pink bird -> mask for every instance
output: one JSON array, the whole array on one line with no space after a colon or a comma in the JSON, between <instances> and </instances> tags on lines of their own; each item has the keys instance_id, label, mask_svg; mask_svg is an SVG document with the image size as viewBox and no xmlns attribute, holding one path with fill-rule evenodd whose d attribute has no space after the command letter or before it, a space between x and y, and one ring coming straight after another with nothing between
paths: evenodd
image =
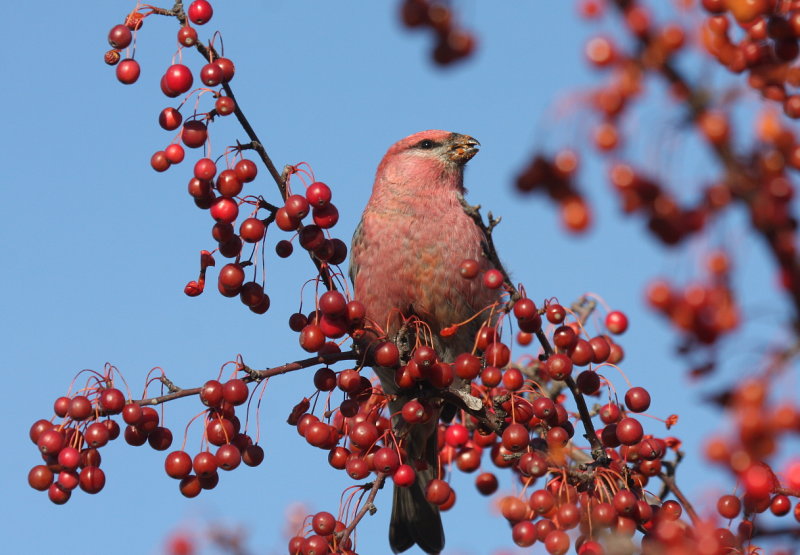
<instances>
[{"instance_id":1,"label":"pink bird","mask_svg":"<svg viewBox=\"0 0 800 555\"><path fill-rule=\"evenodd\" d=\"M403 318L415 316L428 325L432 332L435 349L441 361L452 362L459 353L472 351L474 337L484 318L477 318L448 337L439 335L443 329L465 321L498 299L498 291L485 288L480 279L464 279L458 271L464 259L478 260L481 272L493 267L483 253L484 233L462 209L464 165L477 153L479 142L469 136L438 130L427 130L407 137L390 147L377 169L372 194L353 239L350 271L356 298L365 305L368 317L390 337L398 331ZM425 491L429 481L439 476L436 431L441 407L435 407L435 415L428 423L411 426L405 438L406 462L417 469L416 481L411 487L395 487L389 544L396 554L416 544L428 554L437 554L444 548L444 535L438 508L426 500ZM387 395L396 434L403 426L398 415L405 403L419 395L420 389L401 390L396 386L394 369L375 367L376 372Z\"/></svg>"}]
</instances>

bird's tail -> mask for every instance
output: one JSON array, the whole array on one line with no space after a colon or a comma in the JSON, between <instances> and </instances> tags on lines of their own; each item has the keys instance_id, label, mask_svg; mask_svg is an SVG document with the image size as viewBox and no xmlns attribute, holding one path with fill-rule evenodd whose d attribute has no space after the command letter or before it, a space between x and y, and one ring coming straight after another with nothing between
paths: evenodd
<instances>
[{"instance_id":1,"label":"bird's tail","mask_svg":"<svg viewBox=\"0 0 800 555\"><path fill-rule=\"evenodd\" d=\"M440 553L444 546L444 533L438 507L428 502L425 493L428 483L438 477L437 442L436 426L434 422L432 429L429 425L417 425L411 428L405 442L408 462L413 466L416 461L423 461L427 463L427 468L417 469L415 483L408 487L395 486L389 536L391 549L396 553L407 550L416 543L426 553L435 555ZM435 423L439 419L432 419Z\"/></svg>"}]
</instances>

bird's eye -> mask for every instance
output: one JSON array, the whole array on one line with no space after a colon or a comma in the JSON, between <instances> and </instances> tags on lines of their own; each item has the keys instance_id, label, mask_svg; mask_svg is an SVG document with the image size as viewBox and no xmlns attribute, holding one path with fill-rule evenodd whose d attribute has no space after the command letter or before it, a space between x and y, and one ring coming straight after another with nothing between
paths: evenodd
<instances>
[{"instance_id":1,"label":"bird's eye","mask_svg":"<svg viewBox=\"0 0 800 555\"><path fill-rule=\"evenodd\" d=\"M429 139L425 139L418 144L418 147L424 149L429 149L433 148L435 144L433 141Z\"/></svg>"}]
</instances>

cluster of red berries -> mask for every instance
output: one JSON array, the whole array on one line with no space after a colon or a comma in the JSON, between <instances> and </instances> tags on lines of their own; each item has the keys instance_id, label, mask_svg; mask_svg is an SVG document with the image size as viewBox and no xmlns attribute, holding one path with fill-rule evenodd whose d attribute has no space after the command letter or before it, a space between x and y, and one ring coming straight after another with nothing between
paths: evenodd
<instances>
[{"instance_id":1,"label":"cluster of red berries","mask_svg":"<svg viewBox=\"0 0 800 555\"><path fill-rule=\"evenodd\" d=\"M772 0L703 0L702 5L710 15L702 28L703 46L724 66L734 73L748 72L748 85L758 91L766 98L781 104L786 115L792 118L800 118L800 95L796 92L800 84L800 68L795 63L800 53L800 2Z\"/></svg>"},{"instance_id":2,"label":"cluster of red berries","mask_svg":"<svg viewBox=\"0 0 800 555\"><path fill-rule=\"evenodd\" d=\"M730 287L730 263L727 255L719 250L709 255L707 261L709 279L704 282L694 282L680 289L670 285L667 281L659 280L652 283L647 290L647 299L649 304L669 319L672 324L692 341L704 345L710 345L739 326L740 312L733 292Z\"/></svg>"},{"instance_id":3,"label":"cluster of red berries","mask_svg":"<svg viewBox=\"0 0 800 555\"><path fill-rule=\"evenodd\" d=\"M447 65L469 57L475 49L475 39L473 35L461 28L457 27L452 10L442 2L427 0L401 0L401 19L404 25L410 28L429 27L436 38L436 42L432 51L432 58L438 65Z\"/></svg>"},{"instance_id":4,"label":"cluster of red berries","mask_svg":"<svg viewBox=\"0 0 800 555\"><path fill-rule=\"evenodd\" d=\"M82 395L60 397L54 401L54 414L63 421L58 425L47 419L39 419L30 427L30 439L37 445L44 463L33 467L28 474L29 485L35 489L48 492L49 499L56 504L65 504L70 498L73 490L78 487L90 494L98 493L105 486L105 473L100 467L101 457L99 449L120 436L120 425L106 415L137 412L138 417L135 422L136 427L129 425L125 432L126 439L131 435L143 436L146 443L149 434L154 433L154 442L162 434L158 425L158 414L151 408L144 409L138 405L126 405L125 395L107 382Z\"/></svg>"},{"instance_id":5,"label":"cluster of red berries","mask_svg":"<svg viewBox=\"0 0 800 555\"><path fill-rule=\"evenodd\" d=\"M246 282L245 269L252 262L240 260L244 244L258 245L265 237L268 225L273 222L281 230L295 233L301 247L310 253L323 266L340 265L347 257L347 246L340 239L330 237L329 229L337 223L339 216L337 208L331 201L331 190L326 184L316 181L307 186L305 195L289 194L280 208L269 207L259 199L251 201L249 197L237 200L242 188L242 182L252 181L256 172L256 165L248 160L241 160L231 169L223 170L218 176L215 189L222 195L215 198L211 181L217 169L212 160L203 157L195 166L195 176L190 182L190 193L202 185L197 194L210 194L210 213L216 222L212 228L212 236L218 243L218 251L224 257L237 259L221 268L218 278L218 290L225 297L238 297L253 312L262 314L268 310L270 302L262 284L254 279ZM201 268L199 278L188 283L185 289L186 295L195 296L203 292L206 268L216 264L211 252L203 251L201 255ZM283 239L277 242L275 249L278 257L285 258L293 253L292 240ZM256 204L251 214L241 222L237 234L233 226L239 215L239 205ZM268 207L271 213L267 218L257 218L257 212ZM203 197L194 199L201 208L208 207ZM303 219L310 214L314 223L303 225Z\"/></svg>"},{"instance_id":6,"label":"cluster of red berries","mask_svg":"<svg viewBox=\"0 0 800 555\"><path fill-rule=\"evenodd\" d=\"M338 208L331 202L332 192L325 183L314 181L306 188L305 195L291 194L286 198L284 205L275 211L275 223L279 229L288 232L296 232L300 246L309 252L319 262L329 265L340 265L347 257L347 246L341 239L328 237L328 230L335 226L339 219ZM283 258L288 257L293 251L291 241L283 240L276 245L276 253ZM310 214L313 223L303 225L303 220Z\"/></svg>"},{"instance_id":7,"label":"cluster of red berries","mask_svg":"<svg viewBox=\"0 0 800 555\"><path fill-rule=\"evenodd\" d=\"M697 207L687 208L682 207L669 191L654 180L636 171L629 164L617 163L610 168L610 182L619 196L624 212L629 214L640 213L646 218L649 231L666 245L674 245L703 230L710 214L726 206L730 198L724 187L712 186L707 188L701 204Z\"/></svg>"},{"instance_id":8,"label":"cluster of red berries","mask_svg":"<svg viewBox=\"0 0 800 555\"><path fill-rule=\"evenodd\" d=\"M325 183L315 181L308 186L304 195L288 194L283 206L276 208L254 196L243 194L244 185L255 180L258 171L255 163L239 156L231 160L226 152L224 169L218 169L219 160L203 157L196 161L188 185L188 191L196 206L209 212L214 221L212 235L221 256L235 260L221 268L218 278L218 290L225 297L238 297L253 313L262 314L269 310L270 300L264 289L264 280L246 280L245 271L251 260L241 260L243 247L247 244L253 245L253 253L265 236L268 225L274 221L281 230L296 232L300 245L323 265L340 264L346 259L347 247L341 240L329 237L327 231L337 223L339 216L337 208L331 201L331 190ZM228 116L237 110L235 100L221 91L202 88L192 91L194 80L193 71L181 62L168 67L160 81L161 90L168 97L173 98L187 93L201 95L210 90L215 99L213 110L207 113L195 113L185 121L180 111L181 106L164 108L159 115L159 126L168 131L180 130L174 141L151 156L151 167L162 173L185 158L184 147L192 149L206 147L208 143L209 125L215 116ZM211 58L198 72L204 87L226 87L235 74L235 67L231 59L216 56L211 49ZM113 27L109 33L109 40L118 61L120 51L132 45L133 33L140 28L146 14L135 11L126 18L126 23ZM212 252L202 251L199 277L187 284L184 290L188 296L197 296L204 291L207 268L216 264ZM194 0L187 11L188 20L197 25L207 24L213 13L212 5L205 0ZM139 75L139 64L129 57L117 65L117 77L125 84L135 83ZM187 23L178 32L177 39L181 47L197 46L198 36L196 30ZM277 255L287 258L293 251L291 240L280 240L276 246ZM253 210L240 223L237 232L234 226L244 205L252 206ZM313 224L303 225L303 219L311 213ZM260 210L269 210L269 216L259 216ZM240 147L231 147L230 151L240 153Z\"/></svg>"},{"instance_id":9,"label":"cluster of red berries","mask_svg":"<svg viewBox=\"0 0 800 555\"><path fill-rule=\"evenodd\" d=\"M355 300L348 301L341 292L333 290L323 293L318 299L316 309L307 315L298 312L291 315L288 322L290 329L299 333L299 344L307 352L324 354L332 352L333 346L338 352L338 346L330 341L340 339L346 335L354 336L358 334L365 322L366 310L363 304Z\"/></svg>"},{"instance_id":10,"label":"cluster of red berries","mask_svg":"<svg viewBox=\"0 0 800 555\"><path fill-rule=\"evenodd\" d=\"M97 493L105 486L105 474L100 468L101 456L99 450L122 434L126 442L133 447L148 444L158 452L171 448L173 437L171 430L161 424L159 413L152 407L132 401L113 385L113 368L109 367L104 377L79 395L58 397L54 403L55 417L63 419L59 424L43 419L36 421L30 429L30 438L38 447L45 464L33 466L28 477L29 484L35 489L48 492L49 499L56 504L66 503L77 486L91 494ZM201 451L193 459L183 450L171 452L166 458L165 469L169 476L181 480L180 491L188 497L194 497L203 489L212 489L218 481L217 469L232 470L242 462L250 466L257 466L263 460L264 452L247 434L240 432L240 424L234 409L248 400L249 390L245 381L234 378L224 383L214 380L207 381L200 391L200 399L207 407L204 437L210 445L218 446L216 453ZM118 422L113 417L120 414L125 427L123 433Z\"/></svg>"},{"instance_id":11,"label":"cluster of red berries","mask_svg":"<svg viewBox=\"0 0 800 555\"><path fill-rule=\"evenodd\" d=\"M790 399L780 403L774 403L769 400L769 385L767 379L759 377L745 380L728 393L720 400L735 426L734 433L727 437L720 436L712 438L705 444L706 458L730 471L737 478L742 490L739 496L728 494L720 497L717 506L720 515L727 519L735 519L743 512L745 517L739 524L740 535L752 533L753 521L757 514L768 511L777 516L787 515L793 508L789 495L797 497L800 493L800 458L795 457L787 461L785 471L781 473L782 479L763 461L776 454L777 450L785 436L800 436L800 407ZM794 516L800 523L800 503L795 503Z\"/></svg>"},{"instance_id":12,"label":"cluster of red berries","mask_svg":"<svg viewBox=\"0 0 800 555\"><path fill-rule=\"evenodd\" d=\"M535 490L527 502L516 496L506 496L500 502L502 513L512 523L512 538L522 547L542 540L550 553L565 553L571 544L567 531L580 525L583 534L576 544L580 553L603 553L599 541L618 536L630 538L638 528L647 530L652 543L689 528L680 520L681 506L672 500L659 506L650 505L644 491L649 479L662 473L662 457L680 444L677 440L646 435L640 422L632 415L648 410L651 396L641 386L628 389L623 404L610 401L594 410L604 427L596 432L606 463L594 471L566 473L574 454L567 448L575 432L574 416L565 409L565 395L548 396L541 384L571 379L573 366L619 363L624 351L606 335L587 337L577 322L566 323L568 310L554 302L540 310L531 299L523 298L514 303L512 314L522 333L533 334L541 331L544 318L554 327L549 333L556 351L544 361L521 366L512 364L510 348L501 341L498 327L483 325L475 339L476 353L461 353L451 365L440 360L432 348L419 344L404 362L397 346L391 342L379 343L373 353L375 364L395 370L396 384L407 392L423 383L440 391L452 385L457 378L471 384L472 391L501 421L499 435L472 416L462 415L449 423L438 423L439 477L430 481L425 492L426 499L446 511L456 502L456 494L441 474L453 464L464 473L481 470L484 450L496 469L510 469L526 488L551 473L543 488ZM353 480L363 480L373 472L389 475L399 488L414 484L416 469L407 461L402 439L393 442L391 422L381 413L387 402L380 389L352 368L337 372L327 366L315 372L314 383L318 391L329 392L339 388L347 397L325 422L309 412L307 399L297 407L290 420L309 444L327 450L330 465L347 473ZM312 347L325 349L325 339L348 333L347 304L339 292L329 292L310 319L326 319L332 314L339 314L341 325L333 332L314 331L318 341ZM423 395L405 403L398 416L410 426L423 425L436 415L433 400ZM290 553L302 553L310 541L323 553L335 546L334 537L313 529L309 535L291 538ZM582 395L599 395L603 378L591 367L580 374L575 382ZM479 492L489 496L498 490L498 477L486 469L474 481ZM606 316L606 330L613 334L623 333L629 324L624 314L615 310ZM478 277L468 260L460 268L466 279ZM482 276L486 286L495 283L491 277ZM328 320L318 328L333 329ZM307 317L297 314L293 318L307 322Z\"/></svg>"},{"instance_id":13,"label":"cluster of red berries","mask_svg":"<svg viewBox=\"0 0 800 555\"><path fill-rule=\"evenodd\" d=\"M591 223L591 212L588 204L577 187L574 181L578 167L579 159L577 153L570 149L563 149L552 157L548 157L540 153L535 154L527 166L518 176L516 182L517 189L523 193L542 191L559 205L562 222L566 229L573 232L587 232Z\"/></svg>"},{"instance_id":14,"label":"cluster of red berries","mask_svg":"<svg viewBox=\"0 0 800 555\"><path fill-rule=\"evenodd\" d=\"M138 80L141 70L139 63L135 60L133 55L122 59L121 52L127 49L134 41L135 33L141 29L147 16L155 12L143 13L136 10L127 15L123 24L116 25L109 31L108 40L111 49L105 53L104 60L108 65L116 66L116 75L119 81L124 84L133 84ZM213 14L213 8L207 0L194 0L188 9L186 14L191 22L197 25L202 25L208 22ZM188 23L181 28L178 34L178 42L183 46L191 47L197 43L198 37L197 32ZM162 90L167 96L174 97L187 91L191 85L191 74L189 74L189 87L179 93L175 88L165 86L165 80L163 77L161 83Z\"/></svg>"},{"instance_id":15,"label":"cluster of red berries","mask_svg":"<svg viewBox=\"0 0 800 555\"><path fill-rule=\"evenodd\" d=\"M288 549L289 555L323 555L334 553L345 555L356 555L352 549L352 541L348 538L341 542L337 535L346 529L344 523L338 520L330 512L322 511L310 516L309 529L306 535L296 535L289 539Z\"/></svg>"},{"instance_id":16,"label":"cluster of red berries","mask_svg":"<svg viewBox=\"0 0 800 555\"><path fill-rule=\"evenodd\" d=\"M203 490L213 489L219 482L218 470L231 471L240 466L242 462L251 467L259 466L264 458L263 447L253 442L251 437L240 429L240 421L236 414L236 407L246 404L250 394L247 384L243 379L233 378L223 383L217 380L209 380L202 386L199 396L202 403L207 407L204 422L204 437L208 444L207 448L199 452L193 457L183 449L171 452L167 456L164 464L166 474L175 479L180 480L179 489L184 496L191 498L197 496ZM212 452L209 446L216 446L216 451Z\"/></svg>"}]
</instances>

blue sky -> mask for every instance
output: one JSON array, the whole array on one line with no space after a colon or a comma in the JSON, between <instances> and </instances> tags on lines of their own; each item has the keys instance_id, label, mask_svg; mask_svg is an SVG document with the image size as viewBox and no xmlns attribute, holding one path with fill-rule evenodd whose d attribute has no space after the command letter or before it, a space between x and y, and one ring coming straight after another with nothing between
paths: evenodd
<instances>
[{"instance_id":1,"label":"blue sky","mask_svg":"<svg viewBox=\"0 0 800 555\"><path fill-rule=\"evenodd\" d=\"M254 367L274 366L304 356L284 322L299 304L301 283L313 276L311 264L302 256L268 259L267 278L272 307L266 316L257 316L213 290L195 300L182 295L183 284L196 277L198 251L213 246L208 215L195 208L185 188L197 152L188 153L186 162L159 175L149 167L150 156L172 140L156 123L159 110L174 103L160 93L157 80L173 58L175 21L149 17L137 40L142 76L134 86L122 86L102 61L108 31L134 4L117 1L79 9L21 3L2 20L7 53L3 63L9 82L0 92L5 110L1 153L6 210L1 223L6 271L0 273L4 372L7 396L2 408L7 427L7 464L0 530L12 552L49 553L59 550L99 553L116 544L124 552L157 553L172 530L217 521L244 526L255 551L282 553L285 510L294 501L334 513L349 478L326 470L326 453L308 446L284 420L293 404L313 391L310 372L287 375L269 382L260 415L266 463L224 475L218 488L186 501L162 470L163 454L117 442L102 450L107 486L97 497L78 493L60 508L27 486L25 475L39 457L26 435L33 420L50 417L52 401L65 392L77 371L115 363L137 393L149 368L160 365L179 386L198 386L239 353ZM592 30L575 17L572 3L457 2L460 18L480 38L477 54L466 63L441 72L428 60L429 36L401 28L394 3L356 2L347 10L332 2L215 2L215 18L200 31L205 40L218 28L238 71L232 85L242 107L277 165L306 161L331 188L342 218L333 233L348 242L368 197L376 165L391 143L418 130L437 128L466 133L479 139L483 147L466 171L470 200L504 217L494 239L508 268L534 299L556 297L567 303L589 290L630 315L632 327L622 340L628 355L623 367L630 380L653 391L652 415L680 414L674 433L683 439L689 455L678 477L695 496L717 492L728 480L706 467L697 452L703 437L720 426L717 413L700 408L701 388L693 387L674 351L675 337L663 322L643 308L643 286L656 275L689 279L704 250L726 237L736 248L737 288L746 291L743 304L760 312L727 361L728 379L757 362L760 343L786 315L772 289L772 267L759 246L745 237L741 215L733 215L707 241L667 252L647 236L640 221L622 218L601 164L588 162L580 183L595 208L595 229L580 239L564 233L552 203L514 194L512 181L535 148L586 147L586 113L557 118L553 109L577 88L599 81L583 62L581 48ZM654 102L629 125L633 135L626 147L690 198L696 176L713 176L701 146L689 137L670 147L661 139L678 134L679 115ZM491 503L471 490L472 476L455 476L460 502L445 517L449 554L484 553L513 545L505 522L492 516ZM378 498L379 512L361 524L358 537L361 554L385 553L390 494ZM177 435L200 405L193 399L168 406L167 421ZM212 134L215 153L245 136L232 121L220 120ZM253 188L275 203L276 189L262 168ZM196 72L203 63L192 50L183 58ZM267 252L283 234L270 230ZM657 422L646 422L646 432L663 433ZM798 391L796 383L787 380L785 391ZM698 75L703 66L688 65Z\"/></svg>"}]
</instances>

